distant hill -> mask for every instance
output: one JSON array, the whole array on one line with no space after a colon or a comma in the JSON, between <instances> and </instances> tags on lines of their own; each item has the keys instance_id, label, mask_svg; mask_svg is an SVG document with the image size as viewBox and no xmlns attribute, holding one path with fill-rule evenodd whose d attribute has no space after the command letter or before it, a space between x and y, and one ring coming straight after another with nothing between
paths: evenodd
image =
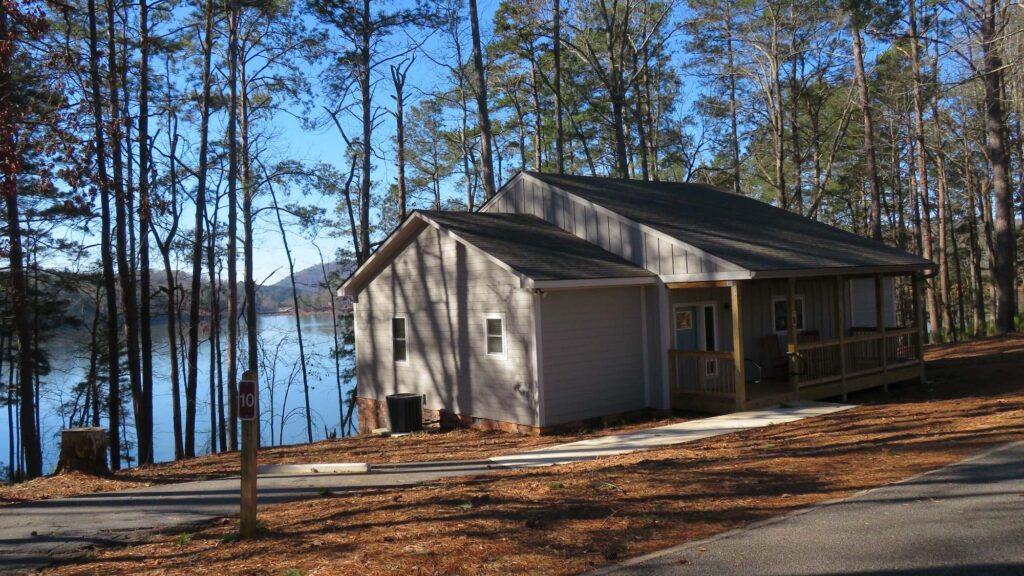
<instances>
[{"instance_id":1,"label":"distant hill","mask_svg":"<svg viewBox=\"0 0 1024 576\"><path fill-rule=\"evenodd\" d=\"M323 282L323 271L320 264L295 271L295 278L297 289L301 293L320 290ZM332 262L325 265L328 277L336 273L343 278L347 277L352 268L351 264L347 262ZM290 278L286 275L275 283L263 288L284 288L290 290L291 288Z\"/></svg>"},{"instance_id":2,"label":"distant hill","mask_svg":"<svg viewBox=\"0 0 1024 576\"><path fill-rule=\"evenodd\" d=\"M300 308L304 310L325 310L329 305L330 298L327 289L323 285L324 272L319 264L295 271L296 287L300 302ZM286 276L273 284L260 286L258 308L261 313L291 310L293 303L290 278ZM326 264L327 275L337 274L341 279L346 278L354 268L353 262L334 262Z\"/></svg>"}]
</instances>

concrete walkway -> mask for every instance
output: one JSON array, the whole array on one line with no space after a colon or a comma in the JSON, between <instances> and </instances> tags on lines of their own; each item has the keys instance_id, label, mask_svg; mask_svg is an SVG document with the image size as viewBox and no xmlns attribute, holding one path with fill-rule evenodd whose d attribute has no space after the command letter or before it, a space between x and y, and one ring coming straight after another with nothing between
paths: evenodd
<instances>
[{"instance_id":1,"label":"concrete walkway","mask_svg":"<svg viewBox=\"0 0 1024 576\"><path fill-rule=\"evenodd\" d=\"M156 486L148 488L21 504L0 507L0 573L25 571L40 567L57 560L75 557L91 546L129 542L157 530L184 529L189 525L237 514L239 503L239 479L235 477ZM326 489L334 492L415 485L449 477L483 474L499 469L522 468L580 461L689 442L714 436L832 413L852 406L820 403L801 403L796 405L689 421L662 427L591 439L488 460L452 461L374 465L365 473L286 473L261 476L259 482L259 502L260 506L316 497ZM339 470L318 464L316 470Z\"/></svg>"},{"instance_id":2,"label":"concrete walkway","mask_svg":"<svg viewBox=\"0 0 1024 576\"><path fill-rule=\"evenodd\" d=\"M886 576L911 575L1024 575L1024 444L1019 441L947 467L843 500L810 508L701 541L689 543L597 571L591 575L682 575L721 576L739 574L758 576L838 575L843 574Z\"/></svg>"},{"instance_id":3,"label":"concrete walkway","mask_svg":"<svg viewBox=\"0 0 1024 576\"><path fill-rule=\"evenodd\" d=\"M612 435L598 437L576 442L543 448L524 453L490 458L493 463L509 467L529 467L562 464L629 453L636 451L670 446L766 426L801 420L806 418L826 415L855 407L851 405L818 402L800 401L782 406L687 421L665 426Z\"/></svg>"}]
</instances>

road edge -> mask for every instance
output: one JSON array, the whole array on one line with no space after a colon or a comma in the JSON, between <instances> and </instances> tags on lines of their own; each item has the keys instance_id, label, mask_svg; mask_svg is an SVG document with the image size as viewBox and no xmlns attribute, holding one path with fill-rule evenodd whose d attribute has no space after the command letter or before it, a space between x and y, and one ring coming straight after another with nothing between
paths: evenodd
<instances>
[{"instance_id":1,"label":"road edge","mask_svg":"<svg viewBox=\"0 0 1024 576\"><path fill-rule=\"evenodd\" d=\"M989 448L959 461L913 475L899 480L856 492L844 497L831 499L813 504L785 514L761 520L698 540L689 541L595 569L581 574L581 576L608 576L623 568L635 566L683 551L689 548L708 544L733 537L746 532L768 526L824 508L832 506L884 489L906 483L953 468L966 465L1004 450L1008 450L1024 445L1024 440L1016 440Z\"/></svg>"}]
</instances>

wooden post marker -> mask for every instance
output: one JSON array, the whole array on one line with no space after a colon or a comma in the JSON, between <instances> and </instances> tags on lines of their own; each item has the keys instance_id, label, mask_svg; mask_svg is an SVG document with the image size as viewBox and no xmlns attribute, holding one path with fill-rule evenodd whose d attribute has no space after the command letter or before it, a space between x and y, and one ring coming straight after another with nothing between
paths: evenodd
<instances>
[{"instance_id":1,"label":"wooden post marker","mask_svg":"<svg viewBox=\"0 0 1024 576\"><path fill-rule=\"evenodd\" d=\"M258 416L258 390L257 375L255 371L249 370L243 373L238 389L238 414L241 421L241 479L240 502L240 524L239 537L244 538L250 537L256 533L257 517L257 472Z\"/></svg>"}]
</instances>

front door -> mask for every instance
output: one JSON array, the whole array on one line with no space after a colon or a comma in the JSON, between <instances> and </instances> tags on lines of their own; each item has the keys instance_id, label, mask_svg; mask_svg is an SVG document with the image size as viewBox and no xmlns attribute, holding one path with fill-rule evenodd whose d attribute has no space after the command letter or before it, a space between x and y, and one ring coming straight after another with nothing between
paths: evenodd
<instances>
[{"instance_id":1,"label":"front door","mask_svg":"<svg viewBox=\"0 0 1024 576\"><path fill-rule=\"evenodd\" d=\"M718 347L718 329L716 307L712 302L701 304L677 304L674 309L675 349L685 351L716 351ZM701 389L705 389L719 379L718 358L701 355L688 357L681 360L678 369L691 380L690 385L695 385Z\"/></svg>"},{"instance_id":2,"label":"front door","mask_svg":"<svg viewBox=\"0 0 1024 576\"><path fill-rule=\"evenodd\" d=\"M697 310L696 306L677 306L674 313L675 343L677 350L698 350Z\"/></svg>"}]
</instances>

